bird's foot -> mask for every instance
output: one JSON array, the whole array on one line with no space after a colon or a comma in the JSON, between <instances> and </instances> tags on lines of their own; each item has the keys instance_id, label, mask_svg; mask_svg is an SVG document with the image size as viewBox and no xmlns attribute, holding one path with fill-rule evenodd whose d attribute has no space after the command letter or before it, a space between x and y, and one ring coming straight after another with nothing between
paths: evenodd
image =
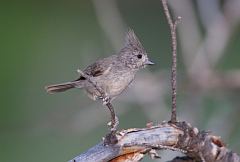
<instances>
[{"instance_id":1,"label":"bird's foot","mask_svg":"<svg viewBox=\"0 0 240 162\"><path fill-rule=\"evenodd\" d=\"M109 96L104 97L102 98L103 102L103 105L107 105L105 104L110 103L111 100Z\"/></svg>"}]
</instances>

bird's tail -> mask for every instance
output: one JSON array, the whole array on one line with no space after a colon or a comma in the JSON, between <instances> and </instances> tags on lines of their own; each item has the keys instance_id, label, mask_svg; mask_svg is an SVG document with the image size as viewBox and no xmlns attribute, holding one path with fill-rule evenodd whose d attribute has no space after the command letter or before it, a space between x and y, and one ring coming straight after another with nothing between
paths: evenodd
<instances>
[{"instance_id":1,"label":"bird's tail","mask_svg":"<svg viewBox=\"0 0 240 162\"><path fill-rule=\"evenodd\" d=\"M76 81L72 81L74 82L69 82L58 84L46 86L45 88L48 93L64 92L65 91L76 87L81 88L81 85Z\"/></svg>"}]
</instances>

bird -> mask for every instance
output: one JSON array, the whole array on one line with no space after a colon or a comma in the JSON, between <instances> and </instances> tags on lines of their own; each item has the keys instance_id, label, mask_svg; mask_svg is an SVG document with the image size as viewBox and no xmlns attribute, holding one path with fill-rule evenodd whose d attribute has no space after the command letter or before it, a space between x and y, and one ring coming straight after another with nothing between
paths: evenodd
<instances>
[{"instance_id":1,"label":"bird","mask_svg":"<svg viewBox=\"0 0 240 162\"><path fill-rule=\"evenodd\" d=\"M146 51L138 38L132 29L129 29L125 37L125 43L119 52L113 55L109 56L105 58L99 59L90 65L86 67L83 71L84 75L80 75L78 79L68 82L46 86L45 89L49 93L63 92L70 89L77 88L84 89L87 93L87 94L91 99L96 100L103 99L102 95L96 87L100 88L103 93L107 96L108 100L111 101L121 94L129 85L134 79L136 74L139 70L144 68L148 65L153 65L154 63L149 59ZM89 82L88 76L92 80Z\"/></svg>"}]
</instances>

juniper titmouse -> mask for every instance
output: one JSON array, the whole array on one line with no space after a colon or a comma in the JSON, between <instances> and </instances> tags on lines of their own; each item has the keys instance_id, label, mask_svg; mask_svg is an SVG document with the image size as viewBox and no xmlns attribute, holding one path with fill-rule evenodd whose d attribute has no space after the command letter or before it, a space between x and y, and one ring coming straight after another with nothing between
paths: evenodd
<instances>
[{"instance_id":1,"label":"juniper titmouse","mask_svg":"<svg viewBox=\"0 0 240 162\"><path fill-rule=\"evenodd\" d=\"M154 63L149 60L146 52L133 30L130 29L126 36L126 41L125 45L118 54L114 55L98 60L94 63L87 67L83 72L90 77L93 82L100 88L101 88L107 97L112 100L124 91L133 80L136 73L139 69L143 68L147 65L153 65ZM89 97L95 100L99 99L102 97L98 90L84 77L80 76L77 80L60 84L52 85L46 87L47 92L52 93L65 91L72 88L81 88L85 89Z\"/></svg>"}]
</instances>

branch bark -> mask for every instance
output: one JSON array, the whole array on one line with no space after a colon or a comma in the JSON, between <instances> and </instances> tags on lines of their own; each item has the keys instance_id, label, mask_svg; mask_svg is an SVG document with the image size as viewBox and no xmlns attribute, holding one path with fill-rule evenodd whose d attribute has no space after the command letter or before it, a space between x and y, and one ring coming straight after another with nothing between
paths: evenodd
<instances>
[{"instance_id":1,"label":"branch bark","mask_svg":"<svg viewBox=\"0 0 240 162\"><path fill-rule=\"evenodd\" d=\"M179 151L187 155L187 157L181 158L176 158L171 161L174 162L192 161L215 162L240 162L240 157L238 155L227 148L218 136L215 136L208 132L199 132L197 128L192 127L191 125L184 122L178 122L174 124L165 122L156 126L150 126L146 128L134 128L126 130L119 131L116 135L119 141L115 144L106 146L101 142L95 146L71 160L68 162L90 162L94 161L99 162L129 162L138 161L142 159L145 154L149 154L153 158L159 157L156 152L156 150L168 149L170 150Z\"/></svg>"}]
</instances>

